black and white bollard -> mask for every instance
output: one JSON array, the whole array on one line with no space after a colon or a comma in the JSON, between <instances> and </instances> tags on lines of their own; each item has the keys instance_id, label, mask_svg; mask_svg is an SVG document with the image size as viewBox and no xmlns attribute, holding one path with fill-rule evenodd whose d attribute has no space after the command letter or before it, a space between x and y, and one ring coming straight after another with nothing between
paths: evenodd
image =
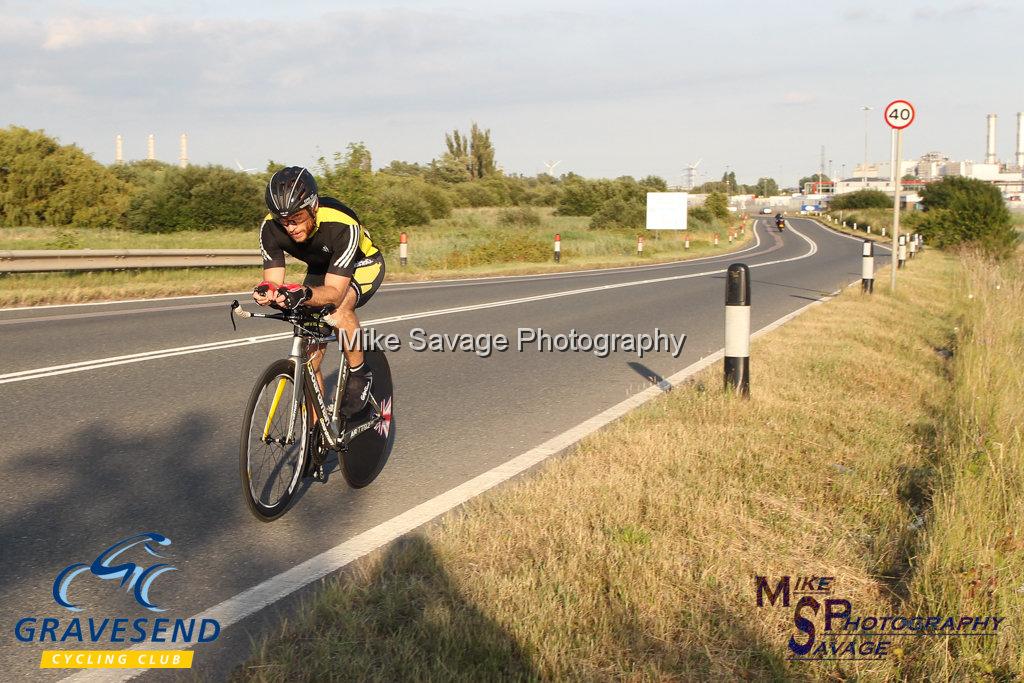
<instances>
[{"instance_id":1,"label":"black and white bollard","mask_svg":"<svg viewBox=\"0 0 1024 683\"><path fill-rule=\"evenodd\" d=\"M922 235L921 234L917 234L918 246L918 251L923 253L924 249L924 240Z\"/></svg>"},{"instance_id":2,"label":"black and white bollard","mask_svg":"<svg viewBox=\"0 0 1024 683\"><path fill-rule=\"evenodd\" d=\"M560 234L556 233L554 240L554 259L555 263L560 262L561 246L561 241Z\"/></svg>"},{"instance_id":3,"label":"black and white bollard","mask_svg":"<svg viewBox=\"0 0 1024 683\"><path fill-rule=\"evenodd\" d=\"M858 228L858 226L857 222L853 222L853 226L852 227L855 232Z\"/></svg>"},{"instance_id":4,"label":"black and white bollard","mask_svg":"<svg viewBox=\"0 0 1024 683\"><path fill-rule=\"evenodd\" d=\"M637 247L637 255L642 257L644 248L644 241L643 236L638 236Z\"/></svg>"},{"instance_id":5,"label":"black and white bollard","mask_svg":"<svg viewBox=\"0 0 1024 683\"><path fill-rule=\"evenodd\" d=\"M900 269L904 267L907 255L906 235L900 234L898 240L898 268Z\"/></svg>"},{"instance_id":6,"label":"black and white bollard","mask_svg":"<svg viewBox=\"0 0 1024 683\"><path fill-rule=\"evenodd\" d=\"M684 245L684 250L689 250L690 246L690 242L688 236L685 238Z\"/></svg>"},{"instance_id":7,"label":"black and white bollard","mask_svg":"<svg viewBox=\"0 0 1024 683\"><path fill-rule=\"evenodd\" d=\"M737 263L729 266L727 271L726 286L726 333L724 367L724 379L726 390L731 389L743 397L749 397L750 304L751 300L749 270L747 264Z\"/></svg>"},{"instance_id":8,"label":"black and white bollard","mask_svg":"<svg viewBox=\"0 0 1024 683\"><path fill-rule=\"evenodd\" d=\"M862 292L870 294L873 293L874 269L873 241L865 239L863 243L862 262Z\"/></svg>"},{"instance_id":9,"label":"black and white bollard","mask_svg":"<svg viewBox=\"0 0 1024 683\"><path fill-rule=\"evenodd\" d=\"M729 241L730 245L733 244L734 238L734 234L731 232L730 231L729 237Z\"/></svg>"},{"instance_id":10,"label":"black and white bollard","mask_svg":"<svg viewBox=\"0 0 1024 683\"><path fill-rule=\"evenodd\" d=\"M866 230L867 234L871 234L872 232L871 226L869 224L867 227L866 225Z\"/></svg>"},{"instance_id":11,"label":"black and white bollard","mask_svg":"<svg viewBox=\"0 0 1024 683\"><path fill-rule=\"evenodd\" d=\"M719 246L719 237L717 233L714 236L714 246L717 247Z\"/></svg>"},{"instance_id":12,"label":"black and white bollard","mask_svg":"<svg viewBox=\"0 0 1024 683\"><path fill-rule=\"evenodd\" d=\"M917 235L913 233L910 237L908 248L909 252L909 258L912 259L916 256L918 242L917 241Z\"/></svg>"},{"instance_id":13,"label":"black and white bollard","mask_svg":"<svg viewBox=\"0 0 1024 683\"><path fill-rule=\"evenodd\" d=\"M886 227L883 227L881 233L881 235L883 238L887 236L887 231Z\"/></svg>"},{"instance_id":14,"label":"black and white bollard","mask_svg":"<svg viewBox=\"0 0 1024 683\"><path fill-rule=\"evenodd\" d=\"M407 265L408 257L408 241L406 233L402 232L400 235L399 254L400 258L400 265L404 267Z\"/></svg>"}]
</instances>

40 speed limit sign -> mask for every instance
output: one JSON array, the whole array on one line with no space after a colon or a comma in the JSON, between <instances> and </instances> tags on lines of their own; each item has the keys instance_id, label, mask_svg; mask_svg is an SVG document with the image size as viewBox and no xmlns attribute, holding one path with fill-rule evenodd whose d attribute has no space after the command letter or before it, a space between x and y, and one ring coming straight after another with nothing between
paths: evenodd
<instances>
[{"instance_id":1,"label":"40 speed limit sign","mask_svg":"<svg viewBox=\"0 0 1024 683\"><path fill-rule=\"evenodd\" d=\"M904 100L896 100L887 105L884 111L884 118L886 123L894 129L901 130L909 126L914 121L915 115L915 110L912 104Z\"/></svg>"}]
</instances>

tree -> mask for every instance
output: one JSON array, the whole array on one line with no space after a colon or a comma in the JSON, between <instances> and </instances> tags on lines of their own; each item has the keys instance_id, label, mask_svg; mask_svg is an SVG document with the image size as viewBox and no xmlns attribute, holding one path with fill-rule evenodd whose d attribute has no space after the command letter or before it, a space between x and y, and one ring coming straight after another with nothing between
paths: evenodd
<instances>
[{"instance_id":1,"label":"tree","mask_svg":"<svg viewBox=\"0 0 1024 683\"><path fill-rule=\"evenodd\" d=\"M753 194L763 197L778 195L779 191L778 185L774 179L769 177L760 177L753 188Z\"/></svg>"},{"instance_id":2,"label":"tree","mask_svg":"<svg viewBox=\"0 0 1024 683\"><path fill-rule=\"evenodd\" d=\"M827 175L816 173L811 176L801 178L798 184L798 189L802 191L807 183L822 182L828 182L831 180Z\"/></svg>"},{"instance_id":3,"label":"tree","mask_svg":"<svg viewBox=\"0 0 1024 683\"><path fill-rule=\"evenodd\" d=\"M63 145L43 132L14 126L0 130L0 156L7 171L0 175L0 225L74 225L84 227L110 227L120 225L128 201L130 189L126 182L74 145Z\"/></svg>"},{"instance_id":4,"label":"tree","mask_svg":"<svg viewBox=\"0 0 1024 683\"><path fill-rule=\"evenodd\" d=\"M442 160L447 166L453 163L461 164L466 170L470 180L477 180L496 173L495 154L490 138L490 129L483 130L473 121L469 136L460 133L457 129L445 134L445 139L447 151Z\"/></svg>"},{"instance_id":5,"label":"tree","mask_svg":"<svg viewBox=\"0 0 1024 683\"><path fill-rule=\"evenodd\" d=\"M829 203L829 207L834 210L864 209L873 208L891 208L893 204L893 198L884 192L872 189L868 189L834 196Z\"/></svg>"},{"instance_id":6,"label":"tree","mask_svg":"<svg viewBox=\"0 0 1024 683\"><path fill-rule=\"evenodd\" d=\"M946 176L940 182L928 184L922 192L922 203L925 213L921 220L919 231L936 246L949 246L966 243L976 245L994 256L1001 257L1012 254L1020 240L1013 227L1012 220L998 187L984 181L956 176Z\"/></svg>"},{"instance_id":7,"label":"tree","mask_svg":"<svg viewBox=\"0 0 1024 683\"><path fill-rule=\"evenodd\" d=\"M735 193L737 189L737 185L736 181L735 172L730 171L723 174L722 181L725 185L725 189L726 193L731 194Z\"/></svg>"},{"instance_id":8,"label":"tree","mask_svg":"<svg viewBox=\"0 0 1024 683\"><path fill-rule=\"evenodd\" d=\"M730 213L728 210L728 198L724 193L714 192L707 196L705 200L704 206L715 218L724 219L728 217Z\"/></svg>"}]
</instances>

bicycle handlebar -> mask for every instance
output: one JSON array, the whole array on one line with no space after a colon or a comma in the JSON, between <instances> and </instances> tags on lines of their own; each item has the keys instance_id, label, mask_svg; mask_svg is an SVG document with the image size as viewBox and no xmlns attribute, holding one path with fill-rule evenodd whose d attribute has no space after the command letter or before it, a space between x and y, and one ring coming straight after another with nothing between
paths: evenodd
<instances>
[{"instance_id":1,"label":"bicycle handlebar","mask_svg":"<svg viewBox=\"0 0 1024 683\"><path fill-rule=\"evenodd\" d=\"M281 312L272 314L258 313L245 310L238 300L233 300L230 306L231 310L231 321L233 330L238 330L234 320L235 316L242 318L259 318L279 320L292 324L297 334L304 337L315 340L327 340L331 335L323 335L307 328L306 325L313 325L317 327L327 324L324 319L327 314L325 309L330 307L321 307L311 308L301 306L295 309L280 309Z\"/></svg>"}]
</instances>

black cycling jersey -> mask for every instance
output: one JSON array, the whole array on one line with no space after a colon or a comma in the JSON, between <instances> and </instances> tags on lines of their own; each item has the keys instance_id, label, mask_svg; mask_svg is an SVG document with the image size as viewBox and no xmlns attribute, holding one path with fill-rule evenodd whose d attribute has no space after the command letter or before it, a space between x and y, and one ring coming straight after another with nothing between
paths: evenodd
<instances>
[{"instance_id":1,"label":"black cycling jersey","mask_svg":"<svg viewBox=\"0 0 1024 683\"><path fill-rule=\"evenodd\" d=\"M351 277L358 262L371 257L379 257L380 251L373 243L367 230L360 224L357 214L350 208L334 198L320 196L313 231L303 243L295 242L280 223L269 213L265 218L260 229L260 243L264 268L285 267L284 253L287 253L307 264L309 274L329 273Z\"/></svg>"}]
</instances>

